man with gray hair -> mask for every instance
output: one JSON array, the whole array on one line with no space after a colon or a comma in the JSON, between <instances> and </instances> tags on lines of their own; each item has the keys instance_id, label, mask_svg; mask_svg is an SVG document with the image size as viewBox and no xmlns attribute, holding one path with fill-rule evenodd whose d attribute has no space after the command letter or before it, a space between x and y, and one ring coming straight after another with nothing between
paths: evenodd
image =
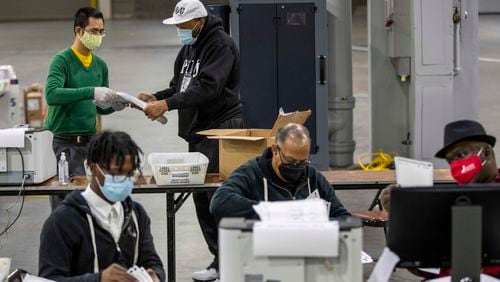
<instances>
[{"instance_id":1,"label":"man with gray hair","mask_svg":"<svg viewBox=\"0 0 500 282\"><path fill-rule=\"evenodd\" d=\"M251 160L238 168L217 190L212 199L210 209L213 215L218 218L231 217L258 218L252 206L262 201L279 201L305 199L312 197L319 197L331 203L330 217L336 218L350 216L350 214L335 195L335 191L322 174L309 164L311 140L307 128L298 124L290 123L278 131L275 144L265 150L261 156Z\"/></svg>"}]
</instances>

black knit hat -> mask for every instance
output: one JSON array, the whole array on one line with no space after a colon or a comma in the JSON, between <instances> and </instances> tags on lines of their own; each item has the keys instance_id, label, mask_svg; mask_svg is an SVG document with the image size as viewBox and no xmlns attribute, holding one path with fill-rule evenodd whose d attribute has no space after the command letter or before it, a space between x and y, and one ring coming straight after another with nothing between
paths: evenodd
<instances>
[{"instance_id":1,"label":"black knit hat","mask_svg":"<svg viewBox=\"0 0 500 282\"><path fill-rule=\"evenodd\" d=\"M469 120L461 120L447 124L445 128L444 139L444 144L443 148L438 151L435 155L436 158L445 158L447 150L452 146L459 142L464 141L482 141L494 146L496 142L496 138L490 135L487 135L485 130L481 124L475 121Z\"/></svg>"}]
</instances>

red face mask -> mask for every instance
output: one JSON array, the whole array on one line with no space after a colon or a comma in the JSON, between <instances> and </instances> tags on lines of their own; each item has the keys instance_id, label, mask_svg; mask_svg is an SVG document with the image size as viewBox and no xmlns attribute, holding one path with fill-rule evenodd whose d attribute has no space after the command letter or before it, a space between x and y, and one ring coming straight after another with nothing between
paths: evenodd
<instances>
[{"instance_id":1,"label":"red face mask","mask_svg":"<svg viewBox=\"0 0 500 282\"><path fill-rule=\"evenodd\" d=\"M477 154L467 158L459 160L452 161L450 167L451 173L454 179L460 184L464 185L469 183L481 170L486 162L486 160L482 163L479 156L481 153L483 148L482 148Z\"/></svg>"}]
</instances>

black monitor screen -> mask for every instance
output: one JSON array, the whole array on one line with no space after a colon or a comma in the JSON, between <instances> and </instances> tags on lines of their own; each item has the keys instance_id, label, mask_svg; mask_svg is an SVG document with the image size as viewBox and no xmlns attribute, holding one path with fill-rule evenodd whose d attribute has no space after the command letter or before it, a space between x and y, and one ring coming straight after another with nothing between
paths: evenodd
<instances>
[{"instance_id":1,"label":"black monitor screen","mask_svg":"<svg viewBox=\"0 0 500 282\"><path fill-rule=\"evenodd\" d=\"M390 216L388 234L388 247L400 257L399 267L450 267L451 261L451 207L457 205L457 201L470 201L471 205L482 206L482 245L483 265L500 265L500 185L487 185L465 186L453 185L444 187L397 188L392 190L391 195Z\"/></svg>"}]
</instances>

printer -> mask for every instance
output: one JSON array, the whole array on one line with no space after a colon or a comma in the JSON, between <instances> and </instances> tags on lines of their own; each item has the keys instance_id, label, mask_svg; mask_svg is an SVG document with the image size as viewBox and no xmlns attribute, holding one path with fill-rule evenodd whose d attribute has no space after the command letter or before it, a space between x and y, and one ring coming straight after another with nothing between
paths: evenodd
<instances>
[{"instance_id":1,"label":"printer","mask_svg":"<svg viewBox=\"0 0 500 282\"><path fill-rule=\"evenodd\" d=\"M362 224L359 219L350 217L344 220L339 220L338 252L336 256L329 257L308 255L304 256L281 256L275 252L272 256L254 256L253 228L257 221L240 218L222 218L219 227L220 282L331 282L335 281L356 282L361 282L363 278L363 273L361 260L362 242ZM297 243L289 245L283 253L288 253L300 243L300 237ZM286 239L288 235L286 231L275 236L277 240ZM321 247L323 242L315 242Z\"/></svg>"},{"instance_id":2,"label":"printer","mask_svg":"<svg viewBox=\"0 0 500 282\"><path fill-rule=\"evenodd\" d=\"M57 164L55 155L52 147L53 135L49 130L37 130L14 128L8 129L0 129L0 185L20 185L23 180L23 169L26 176L25 185L39 184L51 178L57 174Z\"/></svg>"}]
</instances>

